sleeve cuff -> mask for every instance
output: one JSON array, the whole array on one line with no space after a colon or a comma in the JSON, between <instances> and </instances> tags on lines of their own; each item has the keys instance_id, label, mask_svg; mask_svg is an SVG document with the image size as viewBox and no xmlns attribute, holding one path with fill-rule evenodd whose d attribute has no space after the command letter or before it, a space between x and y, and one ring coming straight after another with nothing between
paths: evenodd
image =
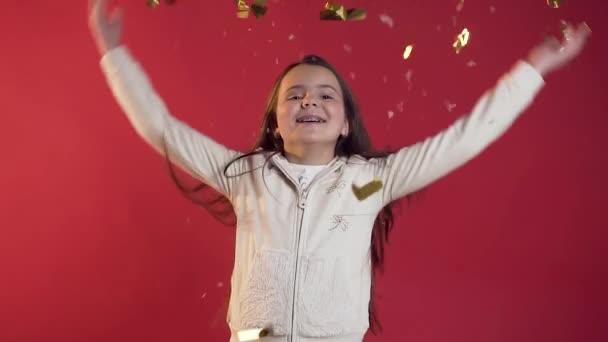
<instances>
[{"instance_id":1,"label":"sleeve cuff","mask_svg":"<svg viewBox=\"0 0 608 342\"><path fill-rule=\"evenodd\" d=\"M132 57L127 47L122 44L107 51L101 58L99 63L103 71L107 74L118 72L121 68L129 65L134 62Z\"/></svg>"},{"instance_id":2,"label":"sleeve cuff","mask_svg":"<svg viewBox=\"0 0 608 342\"><path fill-rule=\"evenodd\" d=\"M520 84L528 88L532 91L536 91L544 86L545 82L542 76L532 65L527 62L523 60L519 60L513 67L511 71L511 77L515 82L516 84Z\"/></svg>"}]
</instances>

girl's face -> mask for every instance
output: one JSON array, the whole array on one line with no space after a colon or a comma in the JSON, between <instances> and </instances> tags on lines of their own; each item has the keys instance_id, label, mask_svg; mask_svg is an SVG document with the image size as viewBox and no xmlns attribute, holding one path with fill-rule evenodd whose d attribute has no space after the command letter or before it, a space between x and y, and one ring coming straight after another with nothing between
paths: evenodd
<instances>
[{"instance_id":1,"label":"girl's face","mask_svg":"<svg viewBox=\"0 0 608 342\"><path fill-rule=\"evenodd\" d=\"M320 146L325 146L333 151L339 136L348 134L348 123L345 113L343 95L338 80L330 70L320 66L303 64L295 67L287 73L281 82L278 93L278 99L276 112L277 116L278 133L282 137L285 148L288 152L291 147L300 148L304 145L313 144Z\"/></svg>"}]
</instances>

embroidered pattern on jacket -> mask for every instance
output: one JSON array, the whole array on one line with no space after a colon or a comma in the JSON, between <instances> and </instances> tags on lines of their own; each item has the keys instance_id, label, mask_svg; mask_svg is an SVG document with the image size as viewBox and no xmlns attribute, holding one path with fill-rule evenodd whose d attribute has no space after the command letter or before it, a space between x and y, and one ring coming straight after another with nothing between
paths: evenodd
<instances>
[{"instance_id":1,"label":"embroidered pattern on jacket","mask_svg":"<svg viewBox=\"0 0 608 342\"><path fill-rule=\"evenodd\" d=\"M349 223L343 215L333 215L332 218L332 227L328 231L332 231L339 228L343 231L346 231L349 227Z\"/></svg>"},{"instance_id":2,"label":"embroidered pattern on jacket","mask_svg":"<svg viewBox=\"0 0 608 342\"><path fill-rule=\"evenodd\" d=\"M346 184L347 183L343 180L341 180L326 188L326 194L329 194L335 192L337 193L338 197L341 197L341 190L345 188Z\"/></svg>"}]
</instances>

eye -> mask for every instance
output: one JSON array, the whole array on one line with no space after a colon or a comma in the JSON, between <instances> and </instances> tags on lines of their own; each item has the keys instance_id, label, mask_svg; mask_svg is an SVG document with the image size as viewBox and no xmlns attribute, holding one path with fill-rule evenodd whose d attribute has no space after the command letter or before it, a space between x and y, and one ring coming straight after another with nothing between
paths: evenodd
<instances>
[{"instance_id":1,"label":"eye","mask_svg":"<svg viewBox=\"0 0 608 342\"><path fill-rule=\"evenodd\" d=\"M333 96L329 95L325 94L327 95L322 95L322 98L325 99L334 99Z\"/></svg>"},{"instance_id":2,"label":"eye","mask_svg":"<svg viewBox=\"0 0 608 342\"><path fill-rule=\"evenodd\" d=\"M293 96L289 96L288 99L289 100L298 100L302 99L302 96L298 95L291 95Z\"/></svg>"}]
</instances>

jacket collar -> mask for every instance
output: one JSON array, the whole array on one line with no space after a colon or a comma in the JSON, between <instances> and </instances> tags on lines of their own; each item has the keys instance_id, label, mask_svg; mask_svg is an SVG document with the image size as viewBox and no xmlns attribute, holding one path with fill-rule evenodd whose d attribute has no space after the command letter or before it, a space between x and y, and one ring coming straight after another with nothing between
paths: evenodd
<instances>
[{"instance_id":1,"label":"jacket collar","mask_svg":"<svg viewBox=\"0 0 608 342\"><path fill-rule=\"evenodd\" d=\"M289 161L280 153L274 153L270 159L270 163L269 167L276 167L297 185L297 181L293 174L289 165ZM318 174L318 178L324 177L327 173L335 173L340 172L346 161L346 157L335 156L327 165L327 167Z\"/></svg>"}]
</instances>

